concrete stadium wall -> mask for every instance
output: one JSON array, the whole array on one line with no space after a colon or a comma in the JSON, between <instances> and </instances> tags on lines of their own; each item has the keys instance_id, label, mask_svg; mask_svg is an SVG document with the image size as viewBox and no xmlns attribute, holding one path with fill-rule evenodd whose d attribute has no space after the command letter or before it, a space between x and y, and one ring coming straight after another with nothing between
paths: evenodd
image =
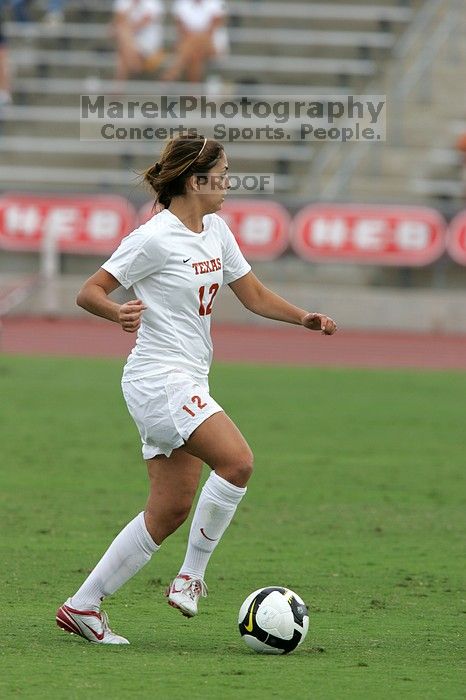
<instances>
[{"instance_id":1,"label":"concrete stadium wall","mask_svg":"<svg viewBox=\"0 0 466 700\"><path fill-rule=\"evenodd\" d=\"M373 288L349 285L308 284L281 281L270 283L270 287L276 292L302 308L323 312L335 318L341 329L354 330L381 330L456 333L466 333L466 292L461 290L400 289L383 287ZM78 316L87 314L75 305L75 296L85 277L73 275L65 275L58 279L55 289L45 289L42 283L35 289L29 298L17 306L11 313L18 315L51 315ZM214 316L215 322L232 323L261 324L275 323L250 313L243 308L229 289L224 289L216 302ZM113 297L117 300L132 298L124 290L118 290ZM3 286L14 278L3 274L0 281ZM50 304L54 298L56 304Z\"/></svg>"}]
</instances>

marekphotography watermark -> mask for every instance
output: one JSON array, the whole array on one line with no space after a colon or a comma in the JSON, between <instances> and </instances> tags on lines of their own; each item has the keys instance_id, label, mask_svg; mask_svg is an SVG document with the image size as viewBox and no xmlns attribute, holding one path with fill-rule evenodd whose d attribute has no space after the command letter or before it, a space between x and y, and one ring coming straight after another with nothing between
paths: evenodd
<instances>
[{"instance_id":1,"label":"marekphotography watermark","mask_svg":"<svg viewBox=\"0 0 466 700\"><path fill-rule=\"evenodd\" d=\"M386 139L386 95L342 95L293 96L261 96L256 98L248 96L223 96L214 98L206 96L136 96L80 95L80 139L85 140L100 140L109 142L146 141L163 144L167 139L186 134L207 136L223 143L354 142L380 142Z\"/></svg>"}]
</instances>

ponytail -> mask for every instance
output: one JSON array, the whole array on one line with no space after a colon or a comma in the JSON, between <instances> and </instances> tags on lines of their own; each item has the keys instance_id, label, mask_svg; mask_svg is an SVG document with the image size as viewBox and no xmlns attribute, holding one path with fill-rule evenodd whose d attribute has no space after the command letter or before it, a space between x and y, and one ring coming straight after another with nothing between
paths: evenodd
<instances>
[{"instance_id":1,"label":"ponytail","mask_svg":"<svg viewBox=\"0 0 466 700\"><path fill-rule=\"evenodd\" d=\"M186 193L186 182L195 172L206 173L218 162L223 152L223 146L219 143L206 137L181 136L170 140L165 147L158 161L146 170L143 174L143 178L156 195L156 202L168 208L173 197L182 195Z\"/></svg>"}]
</instances>

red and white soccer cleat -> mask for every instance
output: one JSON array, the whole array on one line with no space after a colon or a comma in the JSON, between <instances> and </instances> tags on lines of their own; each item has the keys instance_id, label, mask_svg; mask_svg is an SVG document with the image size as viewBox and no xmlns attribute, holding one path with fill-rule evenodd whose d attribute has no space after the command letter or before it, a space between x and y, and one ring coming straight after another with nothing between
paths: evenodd
<instances>
[{"instance_id":1,"label":"red and white soccer cleat","mask_svg":"<svg viewBox=\"0 0 466 700\"><path fill-rule=\"evenodd\" d=\"M180 573L171 583L166 592L169 605L180 610L185 617L192 617L196 615L198 611L198 602L200 597L207 597L208 591L206 584L202 579L197 579Z\"/></svg>"},{"instance_id":2,"label":"red and white soccer cleat","mask_svg":"<svg viewBox=\"0 0 466 700\"><path fill-rule=\"evenodd\" d=\"M127 639L112 632L109 626L107 613L103 612L77 610L70 605L71 599L69 599L57 610L56 617L57 626L69 633L78 635L93 643L110 644L130 644Z\"/></svg>"}]
</instances>

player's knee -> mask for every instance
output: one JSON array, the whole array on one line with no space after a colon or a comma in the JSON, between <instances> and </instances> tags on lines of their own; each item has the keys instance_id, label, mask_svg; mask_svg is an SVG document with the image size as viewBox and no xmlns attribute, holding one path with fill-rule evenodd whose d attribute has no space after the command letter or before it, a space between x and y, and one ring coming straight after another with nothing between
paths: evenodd
<instances>
[{"instance_id":1,"label":"player's knee","mask_svg":"<svg viewBox=\"0 0 466 700\"><path fill-rule=\"evenodd\" d=\"M236 457L228 467L226 471L228 475L225 478L232 483L240 487L244 487L247 483L252 475L254 458L251 450L247 447L239 454Z\"/></svg>"},{"instance_id":2,"label":"player's knee","mask_svg":"<svg viewBox=\"0 0 466 700\"><path fill-rule=\"evenodd\" d=\"M251 450L249 449L246 451L242 461L242 468L241 473L246 483L249 480L252 474L254 466L254 456Z\"/></svg>"}]
</instances>

